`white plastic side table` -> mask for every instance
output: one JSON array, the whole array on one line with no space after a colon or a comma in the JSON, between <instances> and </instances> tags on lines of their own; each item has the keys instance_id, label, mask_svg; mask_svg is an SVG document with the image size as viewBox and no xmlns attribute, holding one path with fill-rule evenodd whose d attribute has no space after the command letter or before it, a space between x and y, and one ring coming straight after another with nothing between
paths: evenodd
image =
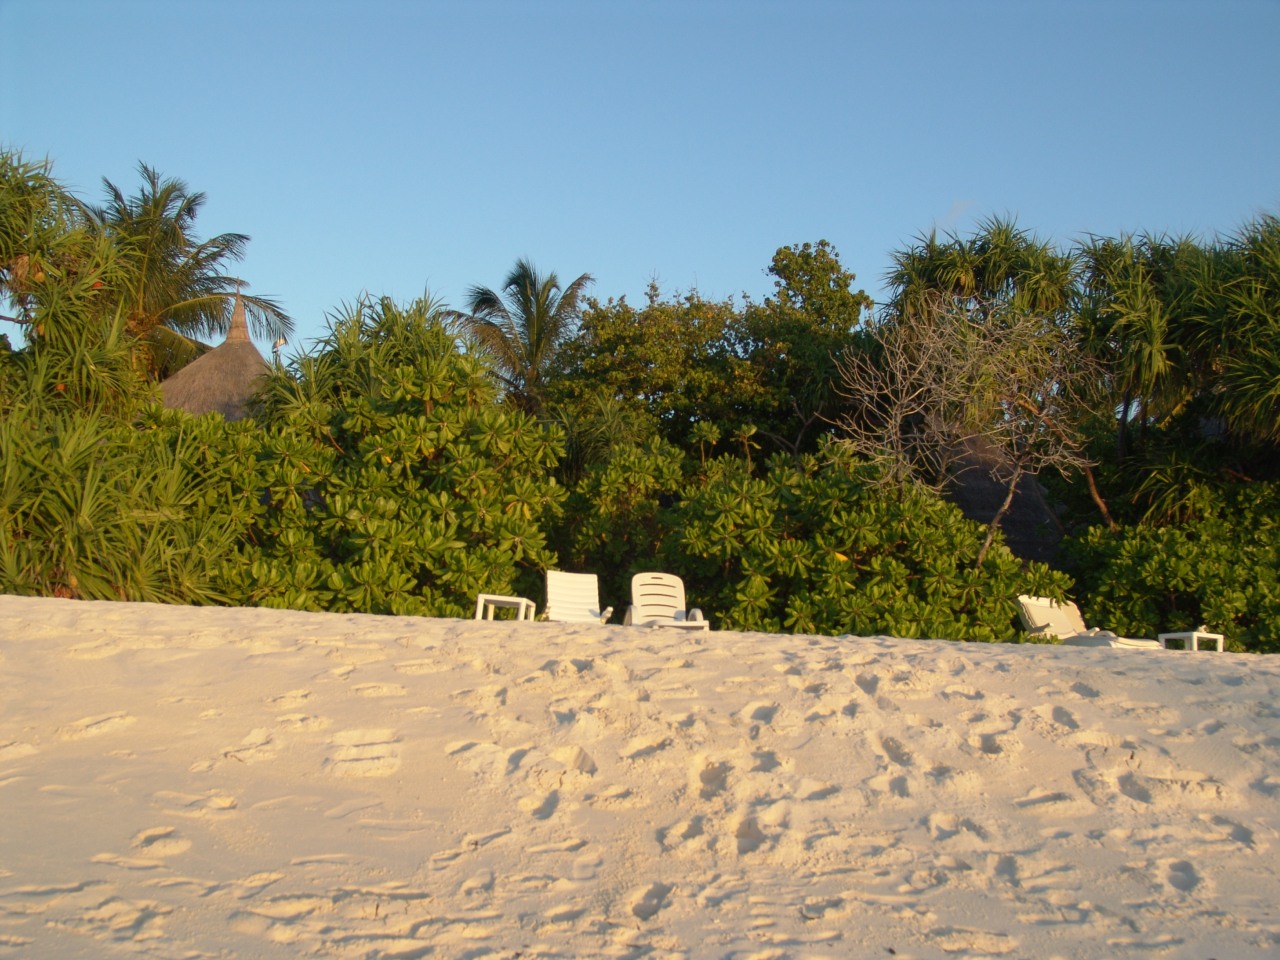
<instances>
[{"instance_id":1,"label":"white plastic side table","mask_svg":"<svg viewBox=\"0 0 1280 960\"><path fill-rule=\"evenodd\" d=\"M535 605L533 601L522 597L486 594L480 594L477 598L474 620L493 620L496 608L507 608L516 610L516 620L535 620Z\"/></svg>"},{"instance_id":2,"label":"white plastic side table","mask_svg":"<svg viewBox=\"0 0 1280 960\"><path fill-rule=\"evenodd\" d=\"M1182 641L1187 651L1196 651L1200 649L1199 644L1203 641L1212 641L1216 643L1216 650L1222 653L1224 649L1224 635L1200 630L1163 633L1158 635L1158 639L1162 646L1167 647L1167 641L1172 640Z\"/></svg>"}]
</instances>

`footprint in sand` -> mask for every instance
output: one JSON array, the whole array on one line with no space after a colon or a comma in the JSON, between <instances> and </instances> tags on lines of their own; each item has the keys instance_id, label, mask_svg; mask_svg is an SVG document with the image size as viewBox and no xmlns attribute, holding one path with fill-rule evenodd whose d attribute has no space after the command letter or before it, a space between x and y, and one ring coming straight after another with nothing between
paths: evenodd
<instances>
[{"instance_id":1,"label":"footprint in sand","mask_svg":"<svg viewBox=\"0 0 1280 960\"><path fill-rule=\"evenodd\" d=\"M222 758L235 760L243 763L250 764L273 758L277 752L271 731L265 728L256 728L250 731L238 746L224 748L221 753Z\"/></svg>"},{"instance_id":2,"label":"footprint in sand","mask_svg":"<svg viewBox=\"0 0 1280 960\"><path fill-rule=\"evenodd\" d=\"M306 689L296 689L268 699L267 703L275 708L289 710L298 708L310 698L312 692Z\"/></svg>"},{"instance_id":3,"label":"footprint in sand","mask_svg":"<svg viewBox=\"0 0 1280 960\"><path fill-rule=\"evenodd\" d=\"M668 904L670 895L675 888L671 885L660 883L653 883L632 893L630 911L638 919L647 921L651 919Z\"/></svg>"},{"instance_id":4,"label":"footprint in sand","mask_svg":"<svg viewBox=\"0 0 1280 960\"><path fill-rule=\"evenodd\" d=\"M331 743L333 750L325 762L327 769L337 777L376 777L389 776L400 768L401 759L398 744L400 740L393 729L356 729L337 733Z\"/></svg>"},{"instance_id":5,"label":"footprint in sand","mask_svg":"<svg viewBox=\"0 0 1280 960\"><path fill-rule=\"evenodd\" d=\"M1195 868L1189 861L1179 860L1167 864L1166 882L1170 886L1184 893L1189 893L1197 888L1201 882L1201 878Z\"/></svg>"},{"instance_id":6,"label":"footprint in sand","mask_svg":"<svg viewBox=\"0 0 1280 960\"><path fill-rule=\"evenodd\" d=\"M452 668L450 663L446 660L438 660L419 659L398 662L392 665L396 672L412 676L425 675L442 672Z\"/></svg>"},{"instance_id":7,"label":"footprint in sand","mask_svg":"<svg viewBox=\"0 0 1280 960\"><path fill-rule=\"evenodd\" d=\"M737 851L740 855L750 853L755 851L765 844L767 838L755 817L750 815L746 815L740 819L734 830Z\"/></svg>"},{"instance_id":8,"label":"footprint in sand","mask_svg":"<svg viewBox=\"0 0 1280 960\"><path fill-rule=\"evenodd\" d=\"M370 698L381 698L407 696L407 689L400 684L371 682L357 685L353 688L355 693L359 696Z\"/></svg>"},{"instance_id":9,"label":"footprint in sand","mask_svg":"<svg viewBox=\"0 0 1280 960\"><path fill-rule=\"evenodd\" d=\"M899 740L890 736L881 737L881 745L888 759L898 766L907 767L912 765L913 761L912 755Z\"/></svg>"},{"instance_id":10,"label":"footprint in sand","mask_svg":"<svg viewBox=\"0 0 1280 960\"><path fill-rule=\"evenodd\" d=\"M492 870L486 868L479 871L463 882L459 892L465 896L471 896L491 892L495 883L495 876Z\"/></svg>"},{"instance_id":11,"label":"footprint in sand","mask_svg":"<svg viewBox=\"0 0 1280 960\"><path fill-rule=\"evenodd\" d=\"M869 696L875 696L880 683L880 678L874 675L864 674L859 674L855 679L856 685L865 693Z\"/></svg>"},{"instance_id":12,"label":"footprint in sand","mask_svg":"<svg viewBox=\"0 0 1280 960\"><path fill-rule=\"evenodd\" d=\"M570 878L580 882L593 880L604 863L603 857L597 852L590 852L577 857L573 862L570 869Z\"/></svg>"},{"instance_id":13,"label":"footprint in sand","mask_svg":"<svg viewBox=\"0 0 1280 960\"><path fill-rule=\"evenodd\" d=\"M704 756L699 756L695 760L690 772L691 785L701 799L706 800L711 799L724 791L733 765L723 761L712 761Z\"/></svg>"},{"instance_id":14,"label":"footprint in sand","mask_svg":"<svg viewBox=\"0 0 1280 960\"><path fill-rule=\"evenodd\" d=\"M547 820L554 814L560 803L560 795L558 790L552 790L545 794L529 796L522 799L518 802L517 806L536 820Z\"/></svg>"},{"instance_id":15,"label":"footprint in sand","mask_svg":"<svg viewBox=\"0 0 1280 960\"><path fill-rule=\"evenodd\" d=\"M326 718L314 715L301 713L282 714L277 719L277 727L287 730L313 732L325 729L330 725L330 721Z\"/></svg>"},{"instance_id":16,"label":"footprint in sand","mask_svg":"<svg viewBox=\"0 0 1280 960\"><path fill-rule=\"evenodd\" d=\"M767 750L758 750L751 753L753 764L751 768L751 772L763 772L767 773L780 768L782 763L775 752Z\"/></svg>"},{"instance_id":17,"label":"footprint in sand","mask_svg":"<svg viewBox=\"0 0 1280 960\"><path fill-rule=\"evenodd\" d=\"M81 912L72 920L66 921L68 928L82 932L87 932L100 938L123 943L128 942L136 943L155 939L163 935L156 928L161 925L155 922L172 912L172 907L153 901L140 900L136 901L115 897L109 897L92 908Z\"/></svg>"},{"instance_id":18,"label":"footprint in sand","mask_svg":"<svg viewBox=\"0 0 1280 960\"><path fill-rule=\"evenodd\" d=\"M216 790L201 794L190 794L173 791L158 791L152 795L154 803L168 815L199 818L217 816L224 816L237 810L238 802L235 797Z\"/></svg>"},{"instance_id":19,"label":"footprint in sand","mask_svg":"<svg viewBox=\"0 0 1280 960\"><path fill-rule=\"evenodd\" d=\"M135 834L131 842L132 848L147 855L162 858L174 856L186 852L192 845L191 841L177 832L174 827L160 826L142 830Z\"/></svg>"},{"instance_id":20,"label":"footprint in sand","mask_svg":"<svg viewBox=\"0 0 1280 960\"><path fill-rule=\"evenodd\" d=\"M627 760L639 760L653 755L671 746L673 741L668 737L660 738L638 738L630 742L622 752L623 758Z\"/></svg>"},{"instance_id":21,"label":"footprint in sand","mask_svg":"<svg viewBox=\"0 0 1280 960\"><path fill-rule=\"evenodd\" d=\"M769 701L757 701L747 705L740 713L740 717L745 721L753 723L768 724L773 721L779 709L779 704Z\"/></svg>"},{"instance_id":22,"label":"footprint in sand","mask_svg":"<svg viewBox=\"0 0 1280 960\"><path fill-rule=\"evenodd\" d=\"M668 828L664 828L657 831L655 836L660 846L665 850L672 850L697 841L706 835L705 817L696 815L689 819L681 821Z\"/></svg>"},{"instance_id":23,"label":"footprint in sand","mask_svg":"<svg viewBox=\"0 0 1280 960\"><path fill-rule=\"evenodd\" d=\"M134 723L136 718L122 711L93 717L86 717L58 729L57 734L60 739L73 740L96 736L120 730Z\"/></svg>"}]
</instances>

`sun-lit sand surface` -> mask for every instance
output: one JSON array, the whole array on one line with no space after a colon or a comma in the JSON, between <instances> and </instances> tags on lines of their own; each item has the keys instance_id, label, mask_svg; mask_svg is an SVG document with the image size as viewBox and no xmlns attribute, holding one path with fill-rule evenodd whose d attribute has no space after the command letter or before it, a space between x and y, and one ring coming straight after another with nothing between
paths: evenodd
<instances>
[{"instance_id":1,"label":"sun-lit sand surface","mask_svg":"<svg viewBox=\"0 0 1280 960\"><path fill-rule=\"evenodd\" d=\"M0 597L0 957L98 958L731 957L737 958L1172 957L1198 960L1280 956L1280 659L1224 654L973 645L887 639L823 638L189 608Z\"/></svg>"}]
</instances>

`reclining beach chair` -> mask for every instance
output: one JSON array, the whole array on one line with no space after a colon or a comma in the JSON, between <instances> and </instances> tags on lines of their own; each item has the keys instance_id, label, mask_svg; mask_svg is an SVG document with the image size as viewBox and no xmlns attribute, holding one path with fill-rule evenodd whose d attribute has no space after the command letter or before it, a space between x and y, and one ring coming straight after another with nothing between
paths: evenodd
<instances>
[{"instance_id":1,"label":"reclining beach chair","mask_svg":"<svg viewBox=\"0 0 1280 960\"><path fill-rule=\"evenodd\" d=\"M698 608L687 609L683 581L676 575L653 572L641 572L632 577L632 602L625 615L624 624L634 625L674 627L687 629L710 630L709 623Z\"/></svg>"},{"instance_id":2,"label":"reclining beach chair","mask_svg":"<svg viewBox=\"0 0 1280 960\"><path fill-rule=\"evenodd\" d=\"M546 620L557 622L605 623L614 611L612 607L600 609L598 579L595 574L581 574L547 570L547 600L544 616Z\"/></svg>"},{"instance_id":3,"label":"reclining beach chair","mask_svg":"<svg viewBox=\"0 0 1280 960\"><path fill-rule=\"evenodd\" d=\"M1063 644L1077 646L1127 648L1138 649L1162 649L1163 645L1155 640L1120 637L1111 631L1095 628L1087 628L1076 604L1069 602L1064 603L1047 598L1022 595L1018 597L1020 619L1024 628L1031 636L1044 636L1059 638Z\"/></svg>"}]
</instances>

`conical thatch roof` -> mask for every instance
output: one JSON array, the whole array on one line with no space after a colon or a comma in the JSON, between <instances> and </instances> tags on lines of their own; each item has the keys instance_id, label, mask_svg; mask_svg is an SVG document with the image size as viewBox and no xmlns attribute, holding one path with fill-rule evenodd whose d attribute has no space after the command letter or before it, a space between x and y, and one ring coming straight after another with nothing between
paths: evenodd
<instances>
[{"instance_id":1,"label":"conical thatch roof","mask_svg":"<svg viewBox=\"0 0 1280 960\"><path fill-rule=\"evenodd\" d=\"M996 478L1006 460L1006 454L987 440L975 438L965 441L955 456L951 469L954 482L949 493L950 499L960 507L965 517L989 525L1007 494L1008 487ZM1009 510L1002 519L1000 525L1006 544L1015 555L1024 560L1053 562L1062 536L1058 521L1048 503L1043 488L1034 476L1024 475L1019 482Z\"/></svg>"},{"instance_id":2,"label":"conical thatch roof","mask_svg":"<svg viewBox=\"0 0 1280 960\"><path fill-rule=\"evenodd\" d=\"M200 357L161 383L161 389L164 406L197 414L220 412L229 420L237 420L247 415L247 403L270 368L250 339L243 303L237 293L230 330L223 344Z\"/></svg>"}]
</instances>

